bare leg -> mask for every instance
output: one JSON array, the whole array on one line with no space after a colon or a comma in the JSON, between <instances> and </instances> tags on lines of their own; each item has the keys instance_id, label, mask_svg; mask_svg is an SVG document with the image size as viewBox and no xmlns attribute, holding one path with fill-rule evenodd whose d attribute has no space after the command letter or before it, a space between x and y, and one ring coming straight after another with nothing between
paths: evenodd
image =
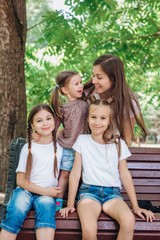
<instances>
[{"instance_id":1,"label":"bare leg","mask_svg":"<svg viewBox=\"0 0 160 240\"><path fill-rule=\"evenodd\" d=\"M82 199L79 204L77 209L81 224L83 240L97 240L97 220L101 212L101 205L97 201L90 199Z\"/></svg>"},{"instance_id":2,"label":"bare leg","mask_svg":"<svg viewBox=\"0 0 160 240\"><path fill-rule=\"evenodd\" d=\"M133 238L134 229L135 223L135 219L132 213L126 203L121 199L111 199L103 204L102 209L105 213L113 218L119 223L120 227L120 229L118 235L117 240L132 240Z\"/></svg>"},{"instance_id":3,"label":"bare leg","mask_svg":"<svg viewBox=\"0 0 160 240\"><path fill-rule=\"evenodd\" d=\"M36 231L36 239L38 240L42 240L46 239L49 240L53 240L54 238L55 233L55 229L47 227L40 227L42 228L38 228Z\"/></svg>"},{"instance_id":4,"label":"bare leg","mask_svg":"<svg viewBox=\"0 0 160 240\"><path fill-rule=\"evenodd\" d=\"M18 235L7 231L4 229L2 229L0 233L0 240L15 240L17 236Z\"/></svg>"},{"instance_id":5,"label":"bare leg","mask_svg":"<svg viewBox=\"0 0 160 240\"><path fill-rule=\"evenodd\" d=\"M63 198L67 188L69 177L70 172L69 171L61 170L59 179L58 184L58 185L61 189L63 191L59 194L58 194L57 198Z\"/></svg>"}]
</instances>

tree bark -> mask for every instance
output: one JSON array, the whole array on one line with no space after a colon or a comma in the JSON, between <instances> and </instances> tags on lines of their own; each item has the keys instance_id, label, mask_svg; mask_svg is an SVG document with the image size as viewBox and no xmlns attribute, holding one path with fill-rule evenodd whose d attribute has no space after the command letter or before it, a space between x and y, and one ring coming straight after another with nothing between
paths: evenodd
<instances>
[{"instance_id":1,"label":"tree bark","mask_svg":"<svg viewBox=\"0 0 160 240\"><path fill-rule=\"evenodd\" d=\"M26 0L0 0L0 191L4 192L6 188L8 168L9 153L10 143L13 138L18 137L25 137L26 133L26 99L25 86L24 63L25 50L26 34Z\"/></svg>"}]
</instances>

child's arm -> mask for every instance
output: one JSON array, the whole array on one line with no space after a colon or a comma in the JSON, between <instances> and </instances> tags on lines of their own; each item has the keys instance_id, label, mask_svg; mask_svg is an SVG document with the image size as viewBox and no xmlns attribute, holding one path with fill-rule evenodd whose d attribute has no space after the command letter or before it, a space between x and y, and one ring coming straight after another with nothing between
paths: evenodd
<instances>
[{"instance_id":1,"label":"child's arm","mask_svg":"<svg viewBox=\"0 0 160 240\"><path fill-rule=\"evenodd\" d=\"M60 187L51 187L47 188L41 187L33 183L28 179L26 179L26 177L25 173L21 172L17 172L17 185L22 188L30 192L32 192L36 194L47 196L53 197L57 197L58 194L61 193Z\"/></svg>"},{"instance_id":2,"label":"child's arm","mask_svg":"<svg viewBox=\"0 0 160 240\"><path fill-rule=\"evenodd\" d=\"M80 177L81 177L82 161L81 154L77 152L75 154L74 164L71 172L69 178L69 189L68 198L67 207L60 210L61 216L66 217L67 217L69 212L72 212L72 214L75 210L75 206L74 208L75 202L75 200L79 183Z\"/></svg>"},{"instance_id":3,"label":"child's arm","mask_svg":"<svg viewBox=\"0 0 160 240\"><path fill-rule=\"evenodd\" d=\"M135 191L134 184L133 186L133 181L130 173L128 169L126 160L121 160L119 164L119 171L121 180L132 204L133 209L135 214L137 214L140 218L145 219L144 215L146 216L146 220L152 222L152 219L155 219L154 214L152 212L145 209L143 209L139 208Z\"/></svg>"}]
</instances>

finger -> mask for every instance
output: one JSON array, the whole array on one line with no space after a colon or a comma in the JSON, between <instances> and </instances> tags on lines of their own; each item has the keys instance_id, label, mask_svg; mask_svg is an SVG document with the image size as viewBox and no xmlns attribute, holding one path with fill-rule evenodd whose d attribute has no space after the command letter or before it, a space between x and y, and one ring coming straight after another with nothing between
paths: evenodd
<instances>
[{"instance_id":1,"label":"finger","mask_svg":"<svg viewBox=\"0 0 160 240\"><path fill-rule=\"evenodd\" d=\"M70 211L66 211L66 217L68 217L68 212Z\"/></svg>"},{"instance_id":2,"label":"finger","mask_svg":"<svg viewBox=\"0 0 160 240\"><path fill-rule=\"evenodd\" d=\"M150 222L152 222L152 216L150 216Z\"/></svg>"},{"instance_id":3,"label":"finger","mask_svg":"<svg viewBox=\"0 0 160 240\"><path fill-rule=\"evenodd\" d=\"M137 214L140 218L145 219L144 215L139 212Z\"/></svg>"},{"instance_id":4,"label":"finger","mask_svg":"<svg viewBox=\"0 0 160 240\"><path fill-rule=\"evenodd\" d=\"M75 212L75 208L73 208L72 210L71 208L71 213Z\"/></svg>"},{"instance_id":5,"label":"finger","mask_svg":"<svg viewBox=\"0 0 160 240\"><path fill-rule=\"evenodd\" d=\"M150 219L148 215L146 215L146 219L148 223L149 222L149 218Z\"/></svg>"},{"instance_id":6,"label":"finger","mask_svg":"<svg viewBox=\"0 0 160 240\"><path fill-rule=\"evenodd\" d=\"M62 191L61 190L57 190L57 194L61 193Z\"/></svg>"}]
</instances>

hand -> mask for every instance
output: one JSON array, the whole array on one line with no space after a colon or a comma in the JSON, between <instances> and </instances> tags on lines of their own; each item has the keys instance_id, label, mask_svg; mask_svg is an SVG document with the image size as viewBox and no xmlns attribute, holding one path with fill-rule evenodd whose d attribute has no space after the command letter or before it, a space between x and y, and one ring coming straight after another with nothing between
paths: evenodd
<instances>
[{"instance_id":1,"label":"hand","mask_svg":"<svg viewBox=\"0 0 160 240\"><path fill-rule=\"evenodd\" d=\"M48 191L49 189L49 196L56 198L58 195L59 194L62 192L60 187L51 187L46 190Z\"/></svg>"},{"instance_id":2,"label":"hand","mask_svg":"<svg viewBox=\"0 0 160 240\"><path fill-rule=\"evenodd\" d=\"M61 214L61 216L65 217L63 218L68 217L68 213L71 212L72 213L76 211L77 210L73 207L68 207L60 209L60 211L59 211Z\"/></svg>"},{"instance_id":3,"label":"hand","mask_svg":"<svg viewBox=\"0 0 160 240\"><path fill-rule=\"evenodd\" d=\"M37 132L34 130L32 134L32 137L35 142L38 142L40 139L41 135Z\"/></svg>"},{"instance_id":4,"label":"hand","mask_svg":"<svg viewBox=\"0 0 160 240\"><path fill-rule=\"evenodd\" d=\"M150 222L148 221L153 222L151 221L155 219L154 213L151 211L144 209L138 207L138 208L134 210L134 213L138 215L140 218L145 219L146 217L147 222Z\"/></svg>"}]
</instances>

